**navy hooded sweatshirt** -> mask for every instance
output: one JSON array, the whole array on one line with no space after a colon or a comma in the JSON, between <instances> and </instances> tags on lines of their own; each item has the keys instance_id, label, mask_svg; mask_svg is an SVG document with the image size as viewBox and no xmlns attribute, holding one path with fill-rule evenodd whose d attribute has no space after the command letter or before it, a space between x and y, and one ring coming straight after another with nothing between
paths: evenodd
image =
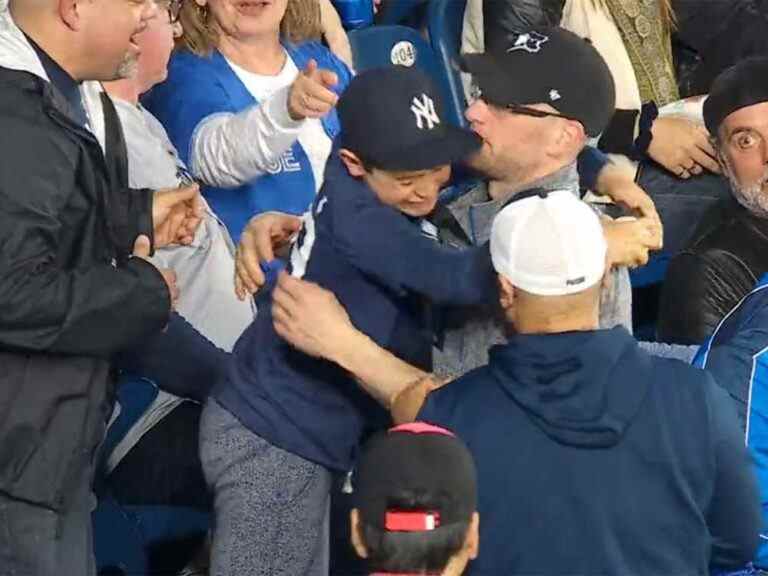
<instances>
[{"instance_id":1,"label":"navy hooded sweatshirt","mask_svg":"<svg viewBox=\"0 0 768 576\"><path fill-rule=\"evenodd\" d=\"M760 527L759 504L754 480L732 401L707 373L677 361L648 356L624 329L542 335L513 335L507 344L491 349L489 366L475 370L430 395L418 418L452 429L468 444L478 467L481 552L466 574L475 575L640 575L677 576L708 573L710 565L722 568L741 567L753 558Z\"/></svg>"}]
</instances>

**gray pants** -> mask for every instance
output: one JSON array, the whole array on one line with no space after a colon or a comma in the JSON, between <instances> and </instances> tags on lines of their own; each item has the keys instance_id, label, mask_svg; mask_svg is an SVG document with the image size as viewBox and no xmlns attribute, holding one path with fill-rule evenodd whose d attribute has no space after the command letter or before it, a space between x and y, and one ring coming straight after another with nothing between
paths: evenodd
<instances>
[{"instance_id":1,"label":"gray pants","mask_svg":"<svg viewBox=\"0 0 768 576\"><path fill-rule=\"evenodd\" d=\"M278 448L246 429L235 417L213 400L209 400L203 409L200 433L200 454L205 477L214 494L214 526L210 576L327 576L329 563L329 502L332 476L327 469Z\"/></svg>"},{"instance_id":2,"label":"gray pants","mask_svg":"<svg viewBox=\"0 0 768 576\"><path fill-rule=\"evenodd\" d=\"M91 576L96 574L92 542L91 515L95 503L91 488L92 473L89 466L67 509L59 512L10 498L0 493L0 576L61 576L66 575Z\"/></svg>"}]
</instances>

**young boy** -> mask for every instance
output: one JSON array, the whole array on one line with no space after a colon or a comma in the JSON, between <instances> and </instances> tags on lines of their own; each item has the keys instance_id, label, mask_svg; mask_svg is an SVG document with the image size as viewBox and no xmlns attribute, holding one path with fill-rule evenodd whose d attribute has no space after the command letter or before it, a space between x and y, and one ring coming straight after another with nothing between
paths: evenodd
<instances>
[{"instance_id":1,"label":"young boy","mask_svg":"<svg viewBox=\"0 0 768 576\"><path fill-rule=\"evenodd\" d=\"M464 252L439 247L419 220L433 210L441 186L449 179L450 165L479 149L480 141L472 132L443 124L439 92L425 75L416 70L397 67L364 72L354 79L337 104L342 127L338 148L327 164L324 183L290 256L290 274L311 280L334 292L349 312L355 325L381 346L414 365L429 370L431 362L432 332L424 300L469 305L484 302L494 289L495 280L487 247ZM365 429L387 427L386 412L345 372L329 362L307 356L282 341L274 331L268 297L262 296L258 317L238 341L229 373L215 388L201 423L201 455L206 476L215 493L215 523L212 574L284 573L292 575L327 574L328 506L332 472L349 472ZM386 407L391 399L381 396L376 398Z\"/></svg>"},{"instance_id":2,"label":"young boy","mask_svg":"<svg viewBox=\"0 0 768 576\"><path fill-rule=\"evenodd\" d=\"M356 488L357 507L350 514L352 544L359 555L367 560L375 576L406 574L432 574L442 576L460 576L469 562L478 556L479 516L476 511L477 497L476 472L472 457L464 443L448 430L423 423L417 422L399 426L375 437L368 443L358 465Z\"/></svg>"}]
</instances>

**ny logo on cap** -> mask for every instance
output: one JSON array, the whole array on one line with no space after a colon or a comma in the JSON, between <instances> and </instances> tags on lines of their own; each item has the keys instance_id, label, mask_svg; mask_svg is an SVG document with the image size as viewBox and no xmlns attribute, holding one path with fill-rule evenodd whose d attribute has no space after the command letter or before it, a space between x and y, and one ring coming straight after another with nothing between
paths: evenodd
<instances>
[{"instance_id":1,"label":"ny logo on cap","mask_svg":"<svg viewBox=\"0 0 768 576\"><path fill-rule=\"evenodd\" d=\"M417 127L420 129L424 129L425 122L428 130L430 130L440 124L440 120L436 112L434 102L427 94L421 94L421 101L418 97L414 97L412 102L411 109L416 119Z\"/></svg>"},{"instance_id":2,"label":"ny logo on cap","mask_svg":"<svg viewBox=\"0 0 768 576\"><path fill-rule=\"evenodd\" d=\"M538 53L541 49L543 44L549 40L549 37L535 32L519 34L513 45L507 51L508 53L513 51L524 50L530 53Z\"/></svg>"}]
</instances>

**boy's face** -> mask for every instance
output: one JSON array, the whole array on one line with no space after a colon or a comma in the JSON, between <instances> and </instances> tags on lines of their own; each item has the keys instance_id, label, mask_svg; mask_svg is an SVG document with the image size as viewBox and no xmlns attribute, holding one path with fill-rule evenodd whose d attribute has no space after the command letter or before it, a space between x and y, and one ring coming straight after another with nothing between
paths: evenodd
<instances>
[{"instance_id":1,"label":"boy's face","mask_svg":"<svg viewBox=\"0 0 768 576\"><path fill-rule=\"evenodd\" d=\"M442 165L428 170L412 171L387 171L376 169L364 172L361 176L381 202L397 209L405 214L415 217L427 216L434 209L440 189L447 183L450 178L451 170L450 165Z\"/></svg>"}]
</instances>

